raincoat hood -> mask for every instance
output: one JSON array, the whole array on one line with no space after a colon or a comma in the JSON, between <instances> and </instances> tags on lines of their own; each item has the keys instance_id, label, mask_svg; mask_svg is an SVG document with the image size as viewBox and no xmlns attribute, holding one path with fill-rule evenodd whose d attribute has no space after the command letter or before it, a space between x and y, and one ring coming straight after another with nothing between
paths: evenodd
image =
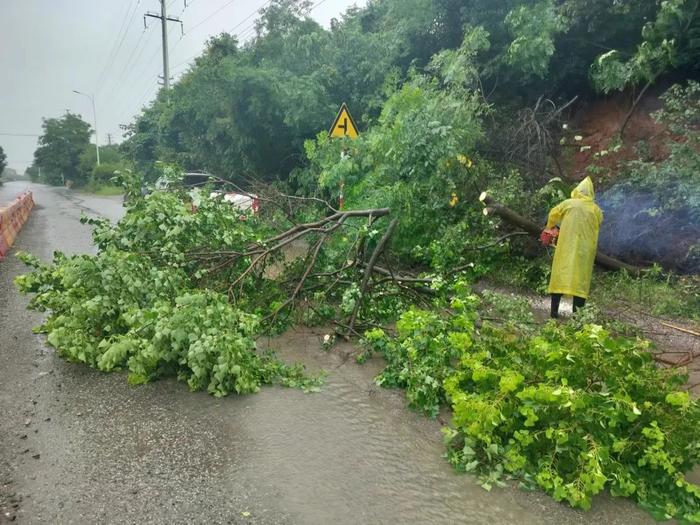
<instances>
[{"instance_id":1,"label":"raincoat hood","mask_svg":"<svg viewBox=\"0 0 700 525\"><path fill-rule=\"evenodd\" d=\"M586 177L571 193L571 198L576 199L591 201L593 201L595 197L594 188L592 181L590 177Z\"/></svg>"}]
</instances>

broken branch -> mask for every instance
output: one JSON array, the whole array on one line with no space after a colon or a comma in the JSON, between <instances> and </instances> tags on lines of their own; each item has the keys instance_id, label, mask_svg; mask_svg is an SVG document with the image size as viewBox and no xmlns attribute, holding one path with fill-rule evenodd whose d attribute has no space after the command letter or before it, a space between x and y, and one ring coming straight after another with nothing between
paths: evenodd
<instances>
[{"instance_id":1,"label":"broken branch","mask_svg":"<svg viewBox=\"0 0 700 525\"><path fill-rule=\"evenodd\" d=\"M398 223L398 219L394 218L390 223L386 231L374 250L366 267L360 290L360 296L355 306L350 319L349 324L350 329L353 330L358 313L363 299L366 293L370 278L374 267L379 256L383 251L386 245L390 239Z\"/></svg>"}]
</instances>

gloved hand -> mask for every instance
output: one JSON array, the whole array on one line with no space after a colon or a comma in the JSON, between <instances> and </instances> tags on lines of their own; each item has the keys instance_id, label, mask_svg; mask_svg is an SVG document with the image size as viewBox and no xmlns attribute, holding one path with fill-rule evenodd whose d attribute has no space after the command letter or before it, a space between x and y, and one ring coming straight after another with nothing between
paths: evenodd
<instances>
[{"instance_id":1,"label":"gloved hand","mask_svg":"<svg viewBox=\"0 0 700 525\"><path fill-rule=\"evenodd\" d=\"M541 233L540 237L540 241L545 247L550 246L556 245L556 241L559 234L559 228L555 227L550 229L544 229Z\"/></svg>"}]
</instances>

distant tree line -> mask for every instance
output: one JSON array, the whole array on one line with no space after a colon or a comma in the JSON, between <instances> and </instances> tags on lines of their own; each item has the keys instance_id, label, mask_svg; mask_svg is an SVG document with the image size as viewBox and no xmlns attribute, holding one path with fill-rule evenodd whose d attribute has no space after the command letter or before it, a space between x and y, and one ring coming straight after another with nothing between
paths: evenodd
<instances>
[{"instance_id":1,"label":"distant tree line","mask_svg":"<svg viewBox=\"0 0 700 525\"><path fill-rule=\"evenodd\" d=\"M78 115L68 111L62 117L44 119L42 126L43 132L39 139L39 145L34 154L34 161L26 174L33 180L55 185L62 185L69 182L77 186L81 186L91 182L98 185L108 184L115 171L123 167L124 161L117 145L104 146L100 147L100 166L97 165L95 146L90 143L91 126Z\"/></svg>"}]
</instances>

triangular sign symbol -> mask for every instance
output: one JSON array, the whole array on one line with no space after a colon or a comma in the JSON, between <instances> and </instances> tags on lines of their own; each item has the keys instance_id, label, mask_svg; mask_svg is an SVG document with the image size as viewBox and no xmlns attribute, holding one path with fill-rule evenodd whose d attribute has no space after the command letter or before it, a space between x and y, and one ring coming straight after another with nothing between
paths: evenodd
<instances>
[{"instance_id":1,"label":"triangular sign symbol","mask_svg":"<svg viewBox=\"0 0 700 525\"><path fill-rule=\"evenodd\" d=\"M354 120L351 115L346 104L343 103L337 116L329 132L331 137L348 137L355 138L358 136L359 132Z\"/></svg>"}]
</instances>

